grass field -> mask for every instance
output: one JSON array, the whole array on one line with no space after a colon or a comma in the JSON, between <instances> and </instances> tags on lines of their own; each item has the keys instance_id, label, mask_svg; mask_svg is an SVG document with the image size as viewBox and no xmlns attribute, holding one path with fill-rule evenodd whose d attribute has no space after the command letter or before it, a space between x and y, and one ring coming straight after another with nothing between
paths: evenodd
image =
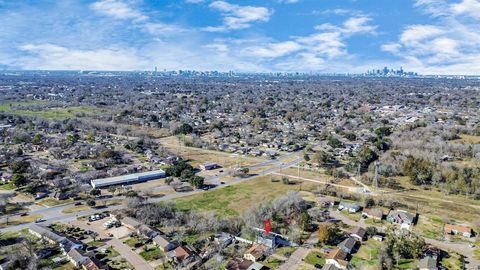
<instances>
[{"instance_id":1,"label":"grass field","mask_svg":"<svg viewBox=\"0 0 480 270\"><path fill-rule=\"evenodd\" d=\"M456 253L450 253L448 257L441 260L441 265L445 267L450 270L459 270L463 269L463 258L459 255Z\"/></svg>"},{"instance_id":2,"label":"grass field","mask_svg":"<svg viewBox=\"0 0 480 270\"><path fill-rule=\"evenodd\" d=\"M273 257L268 257L267 259L260 263L262 263L262 264L270 269L278 269L279 266L285 262L283 261Z\"/></svg>"},{"instance_id":3,"label":"grass field","mask_svg":"<svg viewBox=\"0 0 480 270\"><path fill-rule=\"evenodd\" d=\"M77 206L74 206L66 208L62 210L62 213L68 214L70 213L74 213L84 211L91 209L89 206L85 205L81 205Z\"/></svg>"},{"instance_id":4,"label":"grass field","mask_svg":"<svg viewBox=\"0 0 480 270\"><path fill-rule=\"evenodd\" d=\"M239 184L223 187L186 197L177 199L176 206L178 209L187 210L214 211L220 215L235 216L242 214L247 209L260 203L269 201L290 191L299 191L300 185L286 185L280 182L271 182L269 176L263 176L255 179L243 182ZM305 182L301 186L302 190L311 190L316 184Z\"/></svg>"},{"instance_id":5,"label":"grass field","mask_svg":"<svg viewBox=\"0 0 480 270\"><path fill-rule=\"evenodd\" d=\"M28 110L18 107L21 106L36 105L40 105L44 104L45 106L49 103L42 101L30 101L26 102L13 102L4 104L0 104L0 112L12 113L17 115L37 117L48 119L63 119L76 117L76 115L90 115L97 114L104 111L93 107L81 106L75 106L63 108L64 107L52 108L45 108L41 110Z\"/></svg>"},{"instance_id":6,"label":"grass field","mask_svg":"<svg viewBox=\"0 0 480 270\"><path fill-rule=\"evenodd\" d=\"M8 226L5 221L0 222L0 228L3 228L9 226L13 226L22 224L27 223L33 222L37 219L42 218L43 216L39 214L34 214L36 215L31 215L20 217L14 217L9 219Z\"/></svg>"},{"instance_id":7,"label":"grass field","mask_svg":"<svg viewBox=\"0 0 480 270\"><path fill-rule=\"evenodd\" d=\"M371 239L363 243L358 251L358 252L353 255L351 262L355 269L363 269L367 267L372 266L378 265L378 256L381 246L381 242L376 241Z\"/></svg>"},{"instance_id":8,"label":"grass field","mask_svg":"<svg viewBox=\"0 0 480 270\"><path fill-rule=\"evenodd\" d=\"M7 190L12 190L16 188L14 184L12 182L8 182L10 183L0 185L0 189Z\"/></svg>"},{"instance_id":9,"label":"grass field","mask_svg":"<svg viewBox=\"0 0 480 270\"><path fill-rule=\"evenodd\" d=\"M42 205L47 207L51 207L59 205L66 204L74 201L73 200L73 199L62 200L58 200L54 198L45 198L36 202L37 204Z\"/></svg>"},{"instance_id":10,"label":"grass field","mask_svg":"<svg viewBox=\"0 0 480 270\"><path fill-rule=\"evenodd\" d=\"M451 141L452 143L469 144L480 144L480 136L476 136L472 135L461 134L460 137L460 139L453 140Z\"/></svg>"},{"instance_id":11,"label":"grass field","mask_svg":"<svg viewBox=\"0 0 480 270\"><path fill-rule=\"evenodd\" d=\"M195 167L198 168L200 164L211 162L216 163L225 168L235 167L240 166L249 166L257 163L263 160L262 158L246 157L229 153L219 151L215 151L190 147L185 147L179 138L175 136L169 136L171 137L166 137L159 140L160 142L165 148L174 153L179 153L180 156L185 159L190 160L190 164Z\"/></svg>"}]
</instances>

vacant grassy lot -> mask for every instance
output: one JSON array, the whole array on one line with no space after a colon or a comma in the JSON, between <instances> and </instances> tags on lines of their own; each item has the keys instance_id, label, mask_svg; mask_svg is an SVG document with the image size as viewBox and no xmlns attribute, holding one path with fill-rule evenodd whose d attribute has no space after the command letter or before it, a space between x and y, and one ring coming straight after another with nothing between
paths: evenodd
<instances>
[{"instance_id":1,"label":"vacant grassy lot","mask_svg":"<svg viewBox=\"0 0 480 270\"><path fill-rule=\"evenodd\" d=\"M48 103L40 101L29 101L27 102L15 102L3 104L0 104L0 112L12 113L17 115L37 117L48 119L64 119L76 117L78 115L86 116L91 115L97 114L104 111L93 107L82 106L47 108ZM37 105L41 105L45 105L45 108L40 110L30 110L22 108L20 106Z\"/></svg>"},{"instance_id":2,"label":"vacant grassy lot","mask_svg":"<svg viewBox=\"0 0 480 270\"><path fill-rule=\"evenodd\" d=\"M166 148L174 153L177 153L185 159L190 160L191 165L198 168L200 164L209 162L213 162L218 164L224 168L234 167L241 166L249 166L265 160L261 158L246 157L234 154L217 151L196 148L190 147L185 147L182 141L178 137L174 136L169 136L171 137L166 137L159 140L162 145Z\"/></svg>"},{"instance_id":3,"label":"vacant grassy lot","mask_svg":"<svg viewBox=\"0 0 480 270\"><path fill-rule=\"evenodd\" d=\"M62 200L58 200L54 198L45 198L36 202L37 204L42 205L47 207L51 207L59 205L66 204L74 201L73 200L73 199Z\"/></svg>"},{"instance_id":4,"label":"vacant grassy lot","mask_svg":"<svg viewBox=\"0 0 480 270\"><path fill-rule=\"evenodd\" d=\"M21 217L19 216L11 218L8 221L8 226L5 220L2 220L0 223L0 228L4 228L4 227L17 225L27 223L33 222L37 219L42 218L43 216L39 214L34 214L36 215L30 215Z\"/></svg>"},{"instance_id":5,"label":"vacant grassy lot","mask_svg":"<svg viewBox=\"0 0 480 270\"><path fill-rule=\"evenodd\" d=\"M480 136L478 136L462 134L459 139L454 140L450 141L453 143L468 144L480 144Z\"/></svg>"},{"instance_id":6,"label":"vacant grassy lot","mask_svg":"<svg viewBox=\"0 0 480 270\"><path fill-rule=\"evenodd\" d=\"M260 203L269 201L276 197L286 194L289 191L299 191L300 185L286 185L280 182L271 182L269 176L263 176L243 182L239 184L223 187L186 197L177 199L176 204L177 208L184 210L214 211L219 214L223 215L234 216L242 214L245 210ZM316 185L313 183L304 182L301 186L302 190L310 190Z\"/></svg>"},{"instance_id":7,"label":"vacant grassy lot","mask_svg":"<svg viewBox=\"0 0 480 270\"><path fill-rule=\"evenodd\" d=\"M84 211L91 209L89 206L85 205L81 205L77 206L74 206L66 208L62 210L62 213L66 213L66 214L79 212Z\"/></svg>"},{"instance_id":8,"label":"vacant grassy lot","mask_svg":"<svg viewBox=\"0 0 480 270\"><path fill-rule=\"evenodd\" d=\"M379 264L378 260L378 256L381 246L381 242L376 241L371 239L361 244L360 250L352 256L351 264L355 266L355 269L363 269L369 267L374 266Z\"/></svg>"}]
</instances>

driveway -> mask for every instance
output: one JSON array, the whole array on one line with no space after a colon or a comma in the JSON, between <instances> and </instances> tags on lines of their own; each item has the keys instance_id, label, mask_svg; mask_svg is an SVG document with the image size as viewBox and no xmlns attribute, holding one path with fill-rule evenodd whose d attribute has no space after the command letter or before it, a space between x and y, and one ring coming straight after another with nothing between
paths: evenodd
<instances>
[{"instance_id":1,"label":"driveway","mask_svg":"<svg viewBox=\"0 0 480 270\"><path fill-rule=\"evenodd\" d=\"M293 253L291 255L287 261L278 268L278 270L290 270L295 269L300 265L301 265L305 257L309 254L310 250L310 249L304 247L300 247Z\"/></svg>"},{"instance_id":2,"label":"driveway","mask_svg":"<svg viewBox=\"0 0 480 270\"><path fill-rule=\"evenodd\" d=\"M111 246L124 258L137 270L154 270L154 268L137 253L131 249L131 247L123 243L117 238L111 238L106 235L106 231L102 229L98 226L88 225L84 222L80 221L75 221L71 223L85 230L91 230L97 232L102 239L108 239L105 244ZM104 220L99 222L101 223L105 222L107 219Z\"/></svg>"}]
</instances>

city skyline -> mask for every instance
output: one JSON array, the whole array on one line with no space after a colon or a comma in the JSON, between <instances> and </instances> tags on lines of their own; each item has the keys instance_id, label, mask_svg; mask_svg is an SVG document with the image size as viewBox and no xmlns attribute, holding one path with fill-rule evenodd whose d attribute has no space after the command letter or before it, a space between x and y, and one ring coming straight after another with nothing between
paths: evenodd
<instances>
[{"instance_id":1,"label":"city skyline","mask_svg":"<svg viewBox=\"0 0 480 270\"><path fill-rule=\"evenodd\" d=\"M480 0L439 1L423 0L401 2L349 0L339 1L289 0L251 1L218 1L196 0L169 1L114 0L84 1L71 0L67 1L26 1L18 2L0 1L0 25L4 26L0 34L0 69L13 70L151 70L156 66L161 70L211 70L245 72L303 72L326 73L361 73L386 66L397 67L422 74L480 75L480 36L475 29L480 28Z\"/></svg>"}]
</instances>

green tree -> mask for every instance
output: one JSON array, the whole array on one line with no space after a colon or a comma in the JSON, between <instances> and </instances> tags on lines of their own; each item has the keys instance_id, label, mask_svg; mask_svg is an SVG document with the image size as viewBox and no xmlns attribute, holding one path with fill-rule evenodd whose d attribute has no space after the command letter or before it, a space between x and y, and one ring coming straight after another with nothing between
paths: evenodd
<instances>
[{"instance_id":1,"label":"green tree","mask_svg":"<svg viewBox=\"0 0 480 270\"><path fill-rule=\"evenodd\" d=\"M17 173L22 174L20 173L25 173L30 166L30 163L24 160L18 160L20 161L15 161L11 163L9 167L12 171L13 173Z\"/></svg>"},{"instance_id":2,"label":"green tree","mask_svg":"<svg viewBox=\"0 0 480 270\"><path fill-rule=\"evenodd\" d=\"M195 176L191 178L189 182L190 182L190 184L196 188L202 187L204 184L204 178L199 176Z\"/></svg>"},{"instance_id":3,"label":"green tree","mask_svg":"<svg viewBox=\"0 0 480 270\"><path fill-rule=\"evenodd\" d=\"M111 193L113 194L111 195L115 195L116 190L117 192L117 187L113 186L109 186L111 187L108 187L108 191Z\"/></svg>"},{"instance_id":4,"label":"green tree","mask_svg":"<svg viewBox=\"0 0 480 270\"><path fill-rule=\"evenodd\" d=\"M27 182L27 181L26 177L22 174L14 174L11 180L13 184L15 187L19 187L24 186Z\"/></svg>"},{"instance_id":5,"label":"green tree","mask_svg":"<svg viewBox=\"0 0 480 270\"><path fill-rule=\"evenodd\" d=\"M183 124L174 131L175 134L185 134L183 135L189 134L193 132L193 128L188 124L185 123Z\"/></svg>"},{"instance_id":6,"label":"green tree","mask_svg":"<svg viewBox=\"0 0 480 270\"><path fill-rule=\"evenodd\" d=\"M38 145L39 144L42 142L42 135L38 133L32 138L32 144Z\"/></svg>"},{"instance_id":7,"label":"green tree","mask_svg":"<svg viewBox=\"0 0 480 270\"><path fill-rule=\"evenodd\" d=\"M300 219L299 224L300 228L304 231L308 231L310 229L311 225L311 219L307 212L302 212L300 216Z\"/></svg>"},{"instance_id":8,"label":"green tree","mask_svg":"<svg viewBox=\"0 0 480 270\"><path fill-rule=\"evenodd\" d=\"M91 207L94 207L96 204L95 200L91 199L88 199L86 202L87 205Z\"/></svg>"},{"instance_id":9,"label":"green tree","mask_svg":"<svg viewBox=\"0 0 480 270\"><path fill-rule=\"evenodd\" d=\"M410 155L409 155L403 163L403 175L408 176L411 182L416 185L425 184L430 184L433 176L434 164L433 164L427 160L416 158Z\"/></svg>"},{"instance_id":10,"label":"green tree","mask_svg":"<svg viewBox=\"0 0 480 270\"><path fill-rule=\"evenodd\" d=\"M95 196L99 196L101 193L100 189L93 189L90 191L90 195Z\"/></svg>"},{"instance_id":11,"label":"green tree","mask_svg":"<svg viewBox=\"0 0 480 270\"><path fill-rule=\"evenodd\" d=\"M79 139L80 138L78 134L77 133L73 133L68 135L67 136L67 140L71 143L76 143Z\"/></svg>"}]
</instances>

